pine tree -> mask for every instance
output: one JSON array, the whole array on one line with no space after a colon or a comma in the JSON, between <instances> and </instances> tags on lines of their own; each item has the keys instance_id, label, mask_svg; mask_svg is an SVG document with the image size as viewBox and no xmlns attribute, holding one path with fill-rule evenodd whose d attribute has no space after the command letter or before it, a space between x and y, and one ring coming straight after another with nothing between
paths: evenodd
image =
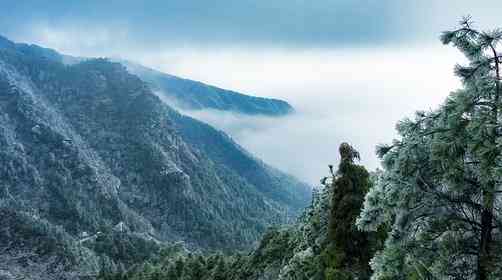
<instances>
[{"instance_id":1,"label":"pine tree","mask_svg":"<svg viewBox=\"0 0 502 280\"><path fill-rule=\"evenodd\" d=\"M362 166L355 164L354 160L359 158L359 153L347 143L342 143L339 149L341 159L338 170L335 174L331 165L330 170L333 176L331 206L329 221L327 244L326 248L323 253L325 277L327 279L354 279L356 274L358 279L362 279L369 278L370 273L369 262L371 254L370 244L368 234L360 231L356 228L355 223L363 203L365 195L370 186L370 176L366 169Z\"/></svg>"},{"instance_id":2,"label":"pine tree","mask_svg":"<svg viewBox=\"0 0 502 280\"><path fill-rule=\"evenodd\" d=\"M453 44L470 60L468 66L455 66L455 73L463 81L463 88L452 93L438 110L430 112L417 112L415 120L405 119L398 124L397 129L401 139L394 141L392 145L383 145L378 148L378 153L383 160L384 170L379 176L376 184L367 195L363 211L358 221L360 228L371 230L382 223L388 223L391 227L384 249L373 259L374 279L400 279L413 276L419 279L488 279L500 264L500 252L494 248L500 240L500 201L502 173L502 123L499 111L502 107L499 69L501 56L497 49L502 36L502 30L481 32L473 28L470 19L465 18L458 29L442 33L441 39L444 44Z\"/></svg>"}]
</instances>

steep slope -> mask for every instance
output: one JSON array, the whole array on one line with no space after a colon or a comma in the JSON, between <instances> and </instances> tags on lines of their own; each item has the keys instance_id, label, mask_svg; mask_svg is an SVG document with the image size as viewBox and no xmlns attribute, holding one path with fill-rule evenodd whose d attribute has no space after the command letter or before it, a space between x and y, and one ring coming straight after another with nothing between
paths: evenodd
<instances>
[{"instance_id":1,"label":"steep slope","mask_svg":"<svg viewBox=\"0 0 502 280\"><path fill-rule=\"evenodd\" d=\"M163 250L162 259L138 266L121 273L104 274L103 280L114 279L145 280L154 278L161 279L186 279L190 280L201 279L214 280L218 279L237 280L270 280L274 279L285 280L312 279L350 279L348 278L329 278L322 274L323 258L322 251L326 241L328 233L330 201L333 189L327 187L314 192L312 203L303 213L295 224L284 227L275 227L268 230L263 236L258 246L248 254L239 254L231 256L226 256L218 254L206 255L188 253L182 248L174 246Z\"/></svg>"},{"instance_id":2,"label":"steep slope","mask_svg":"<svg viewBox=\"0 0 502 280\"><path fill-rule=\"evenodd\" d=\"M138 76L145 81L156 91L179 108L187 110L216 109L214 110L230 111L244 114L257 115L282 116L294 112L293 108L286 102L282 100L250 96L233 91L223 89L195 81L181 78L154 70L132 62L121 60L117 61L125 65L130 72Z\"/></svg>"},{"instance_id":3,"label":"steep slope","mask_svg":"<svg viewBox=\"0 0 502 280\"><path fill-rule=\"evenodd\" d=\"M279 201L283 201L297 209L300 209L306 205L306 198L310 196L310 190L306 188L304 184L300 182L296 179L264 163L247 152L224 133L211 127L207 124L186 116L171 111L171 116L179 125L179 132L183 139L192 146L204 152L215 162L231 168L237 174L256 186L259 191L268 197Z\"/></svg>"},{"instance_id":4,"label":"steep slope","mask_svg":"<svg viewBox=\"0 0 502 280\"><path fill-rule=\"evenodd\" d=\"M105 274L101 279L117 279L140 280L152 279L215 280L219 279L236 280L262 280L277 279L281 280L360 279L370 279L370 258L383 247L388 230L384 224L371 233L359 231L356 227L356 220L363 203L364 197L375 178L371 179L369 174L364 167L354 162L360 155L349 143L342 143L339 150L341 159L338 170L334 171L333 166L329 166L330 176L321 180L322 188L314 189L310 206L305 209L296 223L278 227L273 227L264 234L258 246L247 254L230 255L190 253L180 247L171 247L163 250L162 257L120 273Z\"/></svg>"},{"instance_id":5,"label":"steep slope","mask_svg":"<svg viewBox=\"0 0 502 280\"><path fill-rule=\"evenodd\" d=\"M10 264L0 270L15 275L37 275L46 269L53 278L71 278L76 265L92 274L100 264L118 265L134 261L148 257L137 252L150 248L154 251L158 242L184 240L190 247L228 249L245 248L254 242L268 225L285 221L285 216L295 213L307 202L309 194L307 186L257 160L223 134L207 125L179 114L163 103L143 81L127 72L122 65L101 59L93 59L71 65L64 65L62 56L53 51L35 46L13 43L0 37L0 218L2 222L13 216L21 217L2 224L0 235L0 260ZM39 265L37 272L30 272L27 268L31 262ZM28 256L29 262L19 262L18 255ZM132 248L127 255L116 248ZM54 241L54 231L61 237ZM122 245L113 248L116 241ZM127 246L119 240L127 240Z\"/></svg>"}]
</instances>

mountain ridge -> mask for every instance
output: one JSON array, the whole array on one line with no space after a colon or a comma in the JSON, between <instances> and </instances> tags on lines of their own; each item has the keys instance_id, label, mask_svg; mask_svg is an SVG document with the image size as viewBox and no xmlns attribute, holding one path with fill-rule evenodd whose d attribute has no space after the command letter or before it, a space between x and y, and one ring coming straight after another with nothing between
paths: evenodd
<instances>
[{"instance_id":1,"label":"mountain ridge","mask_svg":"<svg viewBox=\"0 0 502 280\"><path fill-rule=\"evenodd\" d=\"M18 217L3 225L0 235L0 258L8 262L7 272L15 276L37 275L46 269L47 279L74 279L78 263L87 263L85 270L94 271L104 264L114 267L130 264L147 258L158 250L159 243L181 241L194 248L231 250L249 248L269 225L285 222L287 215L295 215L309 201L310 191L308 186L256 159L222 132L198 121L182 115L162 102L140 78L131 74L120 64L104 59L92 59L69 65L64 65L62 55L40 47L14 43L0 39L0 183L0 214ZM233 166L231 158L239 158L253 168ZM32 271L15 256L24 255L37 271ZM192 136L194 132L206 136L206 140ZM6 269L0 265L0 272Z\"/></svg>"},{"instance_id":2,"label":"mountain ridge","mask_svg":"<svg viewBox=\"0 0 502 280\"><path fill-rule=\"evenodd\" d=\"M294 109L288 102L278 99L261 97L244 94L214 86L205 83L184 78L162 72L127 60L119 59L111 59L123 64L131 73L136 75L148 83L151 87L175 106L183 110L198 110L211 109L252 115L283 116L294 113Z\"/></svg>"}]
</instances>

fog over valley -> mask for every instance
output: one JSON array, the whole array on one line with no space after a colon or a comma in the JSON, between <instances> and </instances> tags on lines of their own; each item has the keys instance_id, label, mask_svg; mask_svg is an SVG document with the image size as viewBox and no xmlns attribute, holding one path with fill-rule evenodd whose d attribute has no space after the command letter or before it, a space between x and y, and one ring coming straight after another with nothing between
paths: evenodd
<instances>
[{"instance_id":1,"label":"fog over valley","mask_svg":"<svg viewBox=\"0 0 502 280\"><path fill-rule=\"evenodd\" d=\"M459 81L453 74L453 65L463 59L452 48L440 47L375 49L300 52L290 51L280 52L236 51L223 54L205 53L187 54L182 61L166 55L155 63L145 59L144 63L167 72L192 78L245 93L277 98L288 101L296 109L296 113L283 117L252 116L213 110L181 111L186 114L206 122L221 129L230 135L241 145L265 161L284 170L313 185L317 185L320 179L328 173L327 165L339 162L337 148L341 142L348 141L361 151L362 163L372 169L379 167L379 161L375 154L375 143L389 143L395 135L395 123L406 117L412 117L416 109L428 110L437 107L453 88L459 88ZM237 66L232 62L236 59L245 62Z\"/></svg>"}]
</instances>

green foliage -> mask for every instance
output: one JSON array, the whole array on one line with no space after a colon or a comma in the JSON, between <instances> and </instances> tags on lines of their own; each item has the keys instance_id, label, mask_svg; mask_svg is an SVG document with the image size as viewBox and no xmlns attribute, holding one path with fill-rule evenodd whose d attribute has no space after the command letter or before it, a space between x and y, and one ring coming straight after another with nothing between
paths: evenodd
<instances>
[{"instance_id":1,"label":"green foliage","mask_svg":"<svg viewBox=\"0 0 502 280\"><path fill-rule=\"evenodd\" d=\"M100 257L96 255L90 250L80 244L60 226L55 226L45 219L41 218L32 212L24 211L14 211L9 207L5 207L0 199L0 249L2 253L2 264L6 267L22 271L26 269L33 273L37 273L36 269L31 270L31 266L44 269L43 274L47 274L58 275L62 278L67 277L77 268L84 274L94 274L100 269L99 262L110 262L106 257ZM14 262L4 256L15 256ZM37 265L30 265L33 263Z\"/></svg>"},{"instance_id":2,"label":"green foliage","mask_svg":"<svg viewBox=\"0 0 502 280\"><path fill-rule=\"evenodd\" d=\"M311 204L300 217L296 224L282 227L271 227L262 237L256 249L245 255L230 255L189 253L178 246L167 247L160 251L160 258L153 263L153 269L149 266L140 266L128 272L128 279L140 280L155 277L166 279L202 279L206 280L221 279L249 280L262 279L301 280L322 280L367 279L370 273L368 262L376 250L380 248L385 237L385 230L374 233L360 232L355 226L355 219L359 214L366 191L371 187L371 176L363 167L354 163L353 159L358 158L358 153L351 148L343 150L342 161L333 184L319 190L314 190Z\"/></svg>"},{"instance_id":3,"label":"green foliage","mask_svg":"<svg viewBox=\"0 0 502 280\"><path fill-rule=\"evenodd\" d=\"M231 266L237 262L239 259L231 256L224 256L220 254L203 255L198 253L197 254L182 252L178 252L175 254L164 255L164 257L152 263L147 262L139 266L134 267L125 273L103 273L97 279L108 280L116 279L127 280L161 280L159 279L168 280L226 280L232 278Z\"/></svg>"},{"instance_id":4,"label":"green foliage","mask_svg":"<svg viewBox=\"0 0 502 280\"><path fill-rule=\"evenodd\" d=\"M15 261L17 257L11 251L30 249L23 246L28 243L33 247L31 253L41 255L35 260L52 257L61 267L78 262L79 250L85 251L95 268L101 266L105 272L131 269L130 264L156 259L163 242L182 239L194 247L206 250L217 249L227 252L249 248L255 243L268 226L281 223L298 213L308 202L308 186L256 159L222 132L194 119L183 116L167 105L141 80L127 71L121 64L104 59L75 59L74 64L66 65L62 63L63 57L56 52L31 45L17 44L0 37L0 207L18 215L32 215L35 223L16 223L4 230L7 249L0 247L0 257ZM118 233L112 229L121 224L127 229ZM58 234L51 238L54 228ZM51 228L38 230L38 226ZM62 243L53 238L62 238Z\"/></svg>"},{"instance_id":5,"label":"green foliage","mask_svg":"<svg viewBox=\"0 0 502 280\"><path fill-rule=\"evenodd\" d=\"M415 118L402 120L397 127L400 139L394 141L392 145L380 146L378 153L383 160L384 170L378 174L376 182L366 197L363 210L358 222L360 229L375 230L382 224L389 225L385 248L373 258L374 279L496 279L496 271L500 265L501 220L500 209L500 191L502 152L500 126L500 113L502 91L500 81L500 41L502 37L500 30L482 32L472 28L472 24L467 17L458 29L442 33L442 43L454 45L465 55L469 62L466 66L456 66L455 73L462 79L463 87L450 95L439 109L429 112L417 112Z\"/></svg>"},{"instance_id":6,"label":"green foliage","mask_svg":"<svg viewBox=\"0 0 502 280\"><path fill-rule=\"evenodd\" d=\"M132 233L120 232L111 230L107 232L101 232L93 242L89 242L85 244L96 253L102 255L106 255L117 262L123 263L129 265L146 261L156 257L159 255L160 245L152 240L148 240L143 236Z\"/></svg>"},{"instance_id":7,"label":"green foliage","mask_svg":"<svg viewBox=\"0 0 502 280\"><path fill-rule=\"evenodd\" d=\"M353 279L357 277L359 279L367 279L370 275L369 261L379 243L372 243L370 234L361 231L357 229L355 223L364 201L364 198L371 185L370 175L364 167L354 163L354 159L359 159L359 153L352 148L348 143L342 143L340 149L341 161L337 172L333 175L331 204L329 220L328 236L322 256L326 279Z\"/></svg>"}]
</instances>

